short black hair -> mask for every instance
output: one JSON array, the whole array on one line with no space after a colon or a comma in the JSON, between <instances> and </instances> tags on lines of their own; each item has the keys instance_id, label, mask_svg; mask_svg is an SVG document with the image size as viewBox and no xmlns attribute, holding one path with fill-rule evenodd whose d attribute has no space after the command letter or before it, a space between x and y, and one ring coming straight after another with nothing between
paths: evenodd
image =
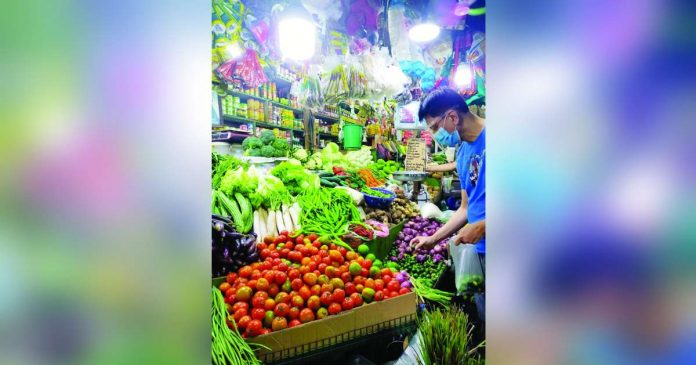
<instances>
[{"instance_id":1,"label":"short black hair","mask_svg":"<svg viewBox=\"0 0 696 365\"><path fill-rule=\"evenodd\" d=\"M450 109L454 109L461 113L465 114L469 112L469 109L464 98L453 89L446 87L441 87L430 92L421 102L419 107L418 116L419 120L424 120L425 116L435 117L440 115Z\"/></svg>"}]
</instances>

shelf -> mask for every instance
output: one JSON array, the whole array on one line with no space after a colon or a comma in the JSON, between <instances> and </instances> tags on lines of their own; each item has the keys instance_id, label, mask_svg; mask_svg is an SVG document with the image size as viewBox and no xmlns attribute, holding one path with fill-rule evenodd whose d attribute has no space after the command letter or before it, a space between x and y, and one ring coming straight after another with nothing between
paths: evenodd
<instances>
[{"instance_id":1,"label":"shelf","mask_svg":"<svg viewBox=\"0 0 696 365\"><path fill-rule=\"evenodd\" d=\"M321 137L325 137L338 139L338 137L337 135L333 135L328 133L325 133L321 132L317 134Z\"/></svg>"},{"instance_id":2,"label":"shelf","mask_svg":"<svg viewBox=\"0 0 696 365\"><path fill-rule=\"evenodd\" d=\"M257 122L253 120L247 118L230 115L223 115L223 123L226 122L232 122L240 124L245 124L247 123L256 124Z\"/></svg>"},{"instance_id":3,"label":"shelf","mask_svg":"<svg viewBox=\"0 0 696 365\"><path fill-rule=\"evenodd\" d=\"M249 98L258 100L266 102L271 100L269 99L258 96L253 95L235 91L228 90L227 92L228 94L233 96L237 96L241 98L249 99Z\"/></svg>"},{"instance_id":4,"label":"shelf","mask_svg":"<svg viewBox=\"0 0 696 365\"><path fill-rule=\"evenodd\" d=\"M255 123L257 127L273 129L286 130L297 132L304 132L304 130L287 127L263 122L257 122Z\"/></svg>"},{"instance_id":5,"label":"shelf","mask_svg":"<svg viewBox=\"0 0 696 365\"><path fill-rule=\"evenodd\" d=\"M299 109L283 104L279 102L274 101L270 101L272 105L282 108L290 110L297 113L303 113L303 110Z\"/></svg>"},{"instance_id":6,"label":"shelf","mask_svg":"<svg viewBox=\"0 0 696 365\"><path fill-rule=\"evenodd\" d=\"M326 114L320 113L313 113L313 116L316 118L323 119L321 120L327 121L331 121L335 123L339 122L339 118L338 117L334 117Z\"/></svg>"}]
</instances>

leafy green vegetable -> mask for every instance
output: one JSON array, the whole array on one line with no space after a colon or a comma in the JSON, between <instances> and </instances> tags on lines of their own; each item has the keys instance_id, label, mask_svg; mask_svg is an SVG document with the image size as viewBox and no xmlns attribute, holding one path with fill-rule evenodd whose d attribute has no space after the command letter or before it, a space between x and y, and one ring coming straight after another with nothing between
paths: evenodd
<instances>
[{"instance_id":1,"label":"leafy green vegetable","mask_svg":"<svg viewBox=\"0 0 696 365\"><path fill-rule=\"evenodd\" d=\"M304 162L308 157L307 151L305 149L301 148L298 148L292 155L292 157L302 162Z\"/></svg>"},{"instance_id":2,"label":"leafy green vegetable","mask_svg":"<svg viewBox=\"0 0 696 365\"><path fill-rule=\"evenodd\" d=\"M258 148L261 148L264 144L261 140L260 138L252 136L245 138L242 143L243 148L246 150Z\"/></svg>"},{"instance_id":3,"label":"leafy green vegetable","mask_svg":"<svg viewBox=\"0 0 696 365\"><path fill-rule=\"evenodd\" d=\"M242 168L236 168L238 169L228 171L221 180L219 190L232 197L236 193L240 193L247 196L255 191L258 184L258 176L254 167L252 165L246 169Z\"/></svg>"},{"instance_id":4,"label":"leafy green vegetable","mask_svg":"<svg viewBox=\"0 0 696 365\"><path fill-rule=\"evenodd\" d=\"M271 144L275 149L283 151L288 151L290 148L290 146L286 139L275 139Z\"/></svg>"},{"instance_id":5,"label":"leafy green vegetable","mask_svg":"<svg viewBox=\"0 0 696 365\"><path fill-rule=\"evenodd\" d=\"M260 148L260 156L265 157L276 157L276 149L269 145L267 145Z\"/></svg>"},{"instance_id":6,"label":"leafy green vegetable","mask_svg":"<svg viewBox=\"0 0 696 365\"><path fill-rule=\"evenodd\" d=\"M264 145L270 145L276 138L273 132L269 130L265 130L260 133L260 138Z\"/></svg>"},{"instance_id":7,"label":"leafy green vegetable","mask_svg":"<svg viewBox=\"0 0 696 365\"><path fill-rule=\"evenodd\" d=\"M291 194L296 195L306 190L319 188L320 184L319 177L311 173L306 172L303 167L289 162L282 162L271 170L271 174L279 178L283 183Z\"/></svg>"},{"instance_id":8,"label":"leafy green vegetable","mask_svg":"<svg viewBox=\"0 0 696 365\"><path fill-rule=\"evenodd\" d=\"M242 161L232 156L220 154L213 151L212 156L212 160L213 164L212 169L212 188L218 190L222 179L227 172L234 170L242 166Z\"/></svg>"},{"instance_id":9,"label":"leafy green vegetable","mask_svg":"<svg viewBox=\"0 0 696 365\"><path fill-rule=\"evenodd\" d=\"M261 156L261 149L259 148L253 148L248 150L248 155L251 156Z\"/></svg>"},{"instance_id":10,"label":"leafy green vegetable","mask_svg":"<svg viewBox=\"0 0 696 365\"><path fill-rule=\"evenodd\" d=\"M485 346L485 341L477 345L473 344L473 328L466 313L455 307L442 311L438 309L426 312L424 317L418 321L420 337L417 361L419 365L451 364L474 365L484 364L485 360L476 351Z\"/></svg>"},{"instance_id":11,"label":"leafy green vegetable","mask_svg":"<svg viewBox=\"0 0 696 365\"><path fill-rule=\"evenodd\" d=\"M255 192L251 193L249 197L250 202L255 209L263 206L276 211L280 205L289 203L292 199L287 189L281 180L274 176L267 173L259 182L258 187Z\"/></svg>"}]
</instances>

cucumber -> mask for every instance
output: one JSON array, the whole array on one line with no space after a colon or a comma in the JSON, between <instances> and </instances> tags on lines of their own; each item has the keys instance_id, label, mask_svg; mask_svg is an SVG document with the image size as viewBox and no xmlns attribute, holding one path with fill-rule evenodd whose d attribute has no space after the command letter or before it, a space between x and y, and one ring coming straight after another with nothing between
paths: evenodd
<instances>
[{"instance_id":1,"label":"cucumber","mask_svg":"<svg viewBox=\"0 0 696 365\"><path fill-rule=\"evenodd\" d=\"M235 229L241 233L246 233L242 231L245 227L245 222L237 204L234 200L229 199L224 193L220 193L218 197L221 203L220 209L227 211L231 217L235 225Z\"/></svg>"},{"instance_id":2,"label":"cucumber","mask_svg":"<svg viewBox=\"0 0 696 365\"><path fill-rule=\"evenodd\" d=\"M336 187L337 185L335 182L329 181L321 177L320 182L322 186L331 187Z\"/></svg>"},{"instance_id":3,"label":"cucumber","mask_svg":"<svg viewBox=\"0 0 696 365\"><path fill-rule=\"evenodd\" d=\"M239 205L243 221L244 221L244 225L240 233L247 233L252 228L253 222L253 218L252 214L253 214L251 206L248 200L240 193L235 193L235 197Z\"/></svg>"},{"instance_id":4,"label":"cucumber","mask_svg":"<svg viewBox=\"0 0 696 365\"><path fill-rule=\"evenodd\" d=\"M330 172L324 172L326 171L318 173L318 176L321 178L334 176L334 174Z\"/></svg>"}]
</instances>

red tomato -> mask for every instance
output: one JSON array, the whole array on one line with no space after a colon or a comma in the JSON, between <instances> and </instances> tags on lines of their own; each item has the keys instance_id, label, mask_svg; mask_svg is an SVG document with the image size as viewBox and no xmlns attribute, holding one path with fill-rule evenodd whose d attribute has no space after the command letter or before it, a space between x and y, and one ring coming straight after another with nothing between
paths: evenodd
<instances>
[{"instance_id":1,"label":"red tomato","mask_svg":"<svg viewBox=\"0 0 696 365\"><path fill-rule=\"evenodd\" d=\"M266 311L272 310L275 308L276 304L274 299L269 299L271 298L264 300L264 309L268 310Z\"/></svg>"},{"instance_id":2,"label":"red tomato","mask_svg":"<svg viewBox=\"0 0 696 365\"><path fill-rule=\"evenodd\" d=\"M271 259L270 257L265 260L267 261L262 262L259 266L259 268L262 272L261 276L263 277L263 275L266 271L271 269L272 265Z\"/></svg>"},{"instance_id":3,"label":"red tomato","mask_svg":"<svg viewBox=\"0 0 696 365\"><path fill-rule=\"evenodd\" d=\"M304 244L304 237L301 235L295 238L295 242L297 245L301 245Z\"/></svg>"},{"instance_id":4,"label":"red tomato","mask_svg":"<svg viewBox=\"0 0 696 365\"><path fill-rule=\"evenodd\" d=\"M329 258L333 261L338 261L342 258L341 253L337 250L330 250L329 253Z\"/></svg>"},{"instance_id":5,"label":"red tomato","mask_svg":"<svg viewBox=\"0 0 696 365\"><path fill-rule=\"evenodd\" d=\"M267 300L260 296L256 296L254 297L253 297L251 302L253 308L264 308L265 304L265 300Z\"/></svg>"},{"instance_id":6,"label":"red tomato","mask_svg":"<svg viewBox=\"0 0 696 365\"><path fill-rule=\"evenodd\" d=\"M301 323L298 319L297 319L293 319L289 322L288 327L289 328L295 327L302 324ZM299 312L298 315L299 317Z\"/></svg>"},{"instance_id":7,"label":"red tomato","mask_svg":"<svg viewBox=\"0 0 696 365\"><path fill-rule=\"evenodd\" d=\"M328 283L321 285L320 290L321 293L326 292L332 293L334 288L332 284Z\"/></svg>"},{"instance_id":8,"label":"red tomato","mask_svg":"<svg viewBox=\"0 0 696 365\"><path fill-rule=\"evenodd\" d=\"M272 236L268 236L264 237L264 242L267 246L268 245L274 242L274 237Z\"/></svg>"},{"instance_id":9,"label":"red tomato","mask_svg":"<svg viewBox=\"0 0 696 365\"><path fill-rule=\"evenodd\" d=\"M274 311L275 315L279 317L285 317L289 314L290 310L290 306L288 304L284 303L279 303L275 306Z\"/></svg>"},{"instance_id":10,"label":"red tomato","mask_svg":"<svg viewBox=\"0 0 696 365\"><path fill-rule=\"evenodd\" d=\"M312 261L310 257L303 257L301 260L301 265L305 266L309 265Z\"/></svg>"},{"instance_id":11,"label":"red tomato","mask_svg":"<svg viewBox=\"0 0 696 365\"><path fill-rule=\"evenodd\" d=\"M316 247L315 246L311 246L309 249L309 254L312 255L318 255L319 249Z\"/></svg>"},{"instance_id":12,"label":"red tomato","mask_svg":"<svg viewBox=\"0 0 696 365\"><path fill-rule=\"evenodd\" d=\"M401 289L400 287L398 294L401 295L406 294L410 292L411 291L407 288L402 287Z\"/></svg>"},{"instance_id":13,"label":"red tomato","mask_svg":"<svg viewBox=\"0 0 696 365\"><path fill-rule=\"evenodd\" d=\"M366 259L362 262L361 266L366 269L369 269L372 265L372 260L368 260Z\"/></svg>"},{"instance_id":14,"label":"red tomato","mask_svg":"<svg viewBox=\"0 0 696 365\"><path fill-rule=\"evenodd\" d=\"M252 320L250 316L246 315L241 318L240 319L237 323L237 327L238 326L240 330L246 329L246 328L251 320Z\"/></svg>"},{"instance_id":15,"label":"red tomato","mask_svg":"<svg viewBox=\"0 0 696 365\"><path fill-rule=\"evenodd\" d=\"M290 302L290 297L287 293L283 292L279 292L275 297L276 304L277 303L286 303L286 304Z\"/></svg>"},{"instance_id":16,"label":"red tomato","mask_svg":"<svg viewBox=\"0 0 696 365\"><path fill-rule=\"evenodd\" d=\"M364 285L363 284L360 284L356 285L356 292L358 293L362 293L364 288Z\"/></svg>"},{"instance_id":17,"label":"red tomato","mask_svg":"<svg viewBox=\"0 0 696 365\"><path fill-rule=\"evenodd\" d=\"M267 292L256 292L254 295L254 297L260 297L264 299L265 300L269 298L269 296Z\"/></svg>"},{"instance_id":18,"label":"red tomato","mask_svg":"<svg viewBox=\"0 0 696 365\"><path fill-rule=\"evenodd\" d=\"M347 255L345 254L349 251L347 249L343 247L339 247L338 250L342 257L343 258Z\"/></svg>"},{"instance_id":19,"label":"red tomato","mask_svg":"<svg viewBox=\"0 0 696 365\"><path fill-rule=\"evenodd\" d=\"M294 279L293 279L291 283L291 288L296 291L299 291L301 287L302 288L304 284L302 280L298 278Z\"/></svg>"},{"instance_id":20,"label":"red tomato","mask_svg":"<svg viewBox=\"0 0 696 365\"><path fill-rule=\"evenodd\" d=\"M269 288L270 284L268 280L264 278L260 278L259 280L258 278L256 285L256 289L260 291L267 291Z\"/></svg>"},{"instance_id":21,"label":"red tomato","mask_svg":"<svg viewBox=\"0 0 696 365\"><path fill-rule=\"evenodd\" d=\"M283 272L283 273L287 273L289 268L288 269L288 265L284 262L282 260L280 264L278 264L277 270Z\"/></svg>"},{"instance_id":22,"label":"red tomato","mask_svg":"<svg viewBox=\"0 0 696 365\"><path fill-rule=\"evenodd\" d=\"M328 265L331 265L332 264L332 260L327 256L321 259L321 263Z\"/></svg>"},{"instance_id":23,"label":"red tomato","mask_svg":"<svg viewBox=\"0 0 696 365\"><path fill-rule=\"evenodd\" d=\"M270 256L271 251L267 248L260 251L260 257L263 259L265 259Z\"/></svg>"},{"instance_id":24,"label":"red tomato","mask_svg":"<svg viewBox=\"0 0 696 365\"><path fill-rule=\"evenodd\" d=\"M252 289L256 290L257 280L255 279L251 280L250 279L246 285Z\"/></svg>"},{"instance_id":25,"label":"red tomato","mask_svg":"<svg viewBox=\"0 0 696 365\"><path fill-rule=\"evenodd\" d=\"M387 289L391 292L398 292L400 288L400 285L398 281L397 280L393 280L387 283ZM390 295L391 297L391 294Z\"/></svg>"},{"instance_id":26,"label":"red tomato","mask_svg":"<svg viewBox=\"0 0 696 365\"><path fill-rule=\"evenodd\" d=\"M305 308L300 311L300 320L302 323L306 323L314 320L315 318L314 312L310 309L309 308Z\"/></svg>"},{"instance_id":27,"label":"red tomato","mask_svg":"<svg viewBox=\"0 0 696 365\"><path fill-rule=\"evenodd\" d=\"M301 266L299 269L300 273L302 276L307 273L309 272L309 268L306 266Z\"/></svg>"},{"instance_id":28,"label":"red tomato","mask_svg":"<svg viewBox=\"0 0 696 365\"><path fill-rule=\"evenodd\" d=\"M262 277L268 281L269 283L269 284L274 282L275 280L275 271L270 269L270 266L269 269L268 269L262 273Z\"/></svg>"},{"instance_id":29,"label":"red tomato","mask_svg":"<svg viewBox=\"0 0 696 365\"><path fill-rule=\"evenodd\" d=\"M295 279L300 277L300 273L299 270L293 268L288 271L288 278L291 280Z\"/></svg>"},{"instance_id":30,"label":"red tomato","mask_svg":"<svg viewBox=\"0 0 696 365\"><path fill-rule=\"evenodd\" d=\"M352 282L356 285L364 284L365 280L366 279L362 276L361 275L354 277Z\"/></svg>"},{"instance_id":31,"label":"red tomato","mask_svg":"<svg viewBox=\"0 0 696 365\"><path fill-rule=\"evenodd\" d=\"M280 259L280 252L278 251L273 251L272 253L271 251L270 257L274 259Z\"/></svg>"},{"instance_id":32,"label":"red tomato","mask_svg":"<svg viewBox=\"0 0 696 365\"><path fill-rule=\"evenodd\" d=\"M310 241L314 241L318 239L318 236L314 233L312 233L307 236L307 237Z\"/></svg>"},{"instance_id":33,"label":"red tomato","mask_svg":"<svg viewBox=\"0 0 696 365\"><path fill-rule=\"evenodd\" d=\"M280 231L279 234L281 236L285 236L284 240L288 239L286 238L289 234L290 233L286 230L282 230L284 231Z\"/></svg>"},{"instance_id":34,"label":"red tomato","mask_svg":"<svg viewBox=\"0 0 696 365\"><path fill-rule=\"evenodd\" d=\"M316 295L318 296L321 292L321 286L318 284L314 284L310 289L310 291L312 295Z\"/></svg>"},{"instance_id":35,"label":"red tomato","mask_svg":"<svg viewBox=\"0 0 696 365\"><path fill-rule=\"evenodd\" d=\"M341 304L343 310L347 311L348 310L352 309L354 305L352 299L350 298L344 298L344 299Z\"/></svg>"},{"instance_id":36,"label":"red tomato","mask_svg":"<svg viewBox=\"0 0 696 365\"><path fill-rule=\"evenodd\" d=\"M379 301L383 300L385 296L384 295L383 291L376 291L374 295L374 301Z\"/></svg>"},{"instance_id":37,"label":"red tomato","mask_svg":"<svg viewBox=\"0 0 696 365\"><path fill-rule=\"evenodd\" d=\"M252 290L250 287L246 286L241 286L237 291L236 295L236 299L240 301L245 302L249 300L252 294Z\"/></svg>"},{"instance_id":38,"label":"red tomato","mask_svg":"<svg viewBox=\"0 0 696 365\"><path fill-rule=\"evenodd\" d=\"M297 295L291 299L291 304L293 307L302 308L304 305L304 300L301 296Z\"/></svg>"},{"instance_id":39,"label":"red tomato","mask_svg":"<svg viewBox=\"0 0 696 365\"><path fill-rule=\"evenodd\" d=\"M233 317L236 323L237 322L242 318L242 317L247 315L247 310L243 308L241 308L234 312Z\"/></svg>"},{"instance_id":40,"label":"red tomato","mask_svg":"<svg viewBox=\"0 0 696 365\"><path fill-rule=\"evenodd\" d=\"M251 275L250 279L255 280L257 280L262 277L261 271L257 269L258 270L253 270Z\"/></svg>"},{"instance_id":41,"label":"red tomato","mask_svg":"<svg viewBox=\"0 0 696 365\"><path fill-rule=\"evenodd\" d=\"M283 317L275 317L272 322L271 326L273 331L278 331L287 328L287 322L285 318Z\"/></svg>"},{"instance_id":42,"label":"red tomato","mask_svg":"<svg viewBox=\"0 0 696 365\"><path fill-rule=\"evenodd\" d=\"M300 313L300 309L297 307L290 307L289 311L288 312L288 317L292 320L294 320L298 318Z\"/></svg>"},{"instance_id":43,"label":"red tomato","mask_svg":"<svg viewBox=\"0 0 696 365\"><path fill-rule=\"evenodd\" d=\"M280 285L284 284L287 278L287 276L285 272L280 271L276 271L274 277L274 282L279 285Z\"/></svg>"},{"instance_id":44,"label":"red tomato","mask_svg":"<svg viewBox=\"0 0 696 365\"><path fill-rule=\"evenodd\" d=\"M321 292L320 299L321 304L327 307L333 302L333 296L331 292L326 291L322 293Z\"/></svg>"},{"instance_id":45,"label":"red tomato","mask_svg":"<svg viewBox=\"0 0 696 365\"><path fill-rule=\"evenodd\" d=\"M376 281L373 279L369 278L364 281L364 286L367 288L375 289Z\"/></svg>"},{"instance_id":46,"label":"red tomato","mask_svg":"<svg viewBox=\"0 0 696 365\"><path fill-rule=\"evenodd\" d=\"M360 272L360 275L365 277L369 276L369 270L364 268L362 268Z\"/></svg>"},{"instance_id":47,"label":"red tomato","mask_svg":"<svg viewBox=\"0 0 696 365\"><path fill-rule=\"evenodd\" d=\"M332 303L328 306L328 310L329 314L334 315L340 313L342 310L342 308L340 304L335 302L333 303Z\"/></svg>"},{"instance_id":48,"label":"red tomato","mask_svg":"<svg viewBox=\"0 0 696 365\"><path fill-rule=\"evenodd\" d=\"M265 316L265 312L266 312L264 308L253 308L251 311L251 318L255 320L263 320Z\"/></svg>"},{"instance_id":49,"label":"red tomato","mask_svg":"<svg viewBox=\"0 0 696 365\"><path fill-rule=\"evenodd\" d=\"M294 249L295 245L291 242L286 242L284 249L285 248L292 250Z\"/></svg>"},{"instance_id":50,"label":"red tomato","mask_svg":"<svg viewBox=\"0 0 696 365\"><path fill-rule=\"evenodd\" d=\"M343 272L340 277L342 279L344 283L351 282L352 280L352 275L348 272Z\"/></svg>"},{"instance_id":51,"label":"red tomato","mask_svg":"<svg viewBox=\"0 0 696 365\"><path fill-rule=\"evenodd\" d=\"M385 289L384 288L384 281L381 279L377 279L376 281L375 279L375 284L373 289L377 290L377 291Z\"/></svg>"},{"instance_id":52,"label":"red tomato","mask_svg":"<svg viewBox=\"0 0 696 365\"><path fill-rule=\"evenodd\" d=\"M251 336L255 336L261 333L262 325L261 320L257 319L252 319L248 324L246 328L246 330Z\"/></svg>"},{"instance_id":53,"label":"red tomato","mask_svg":"<svg viewBox=\"0 0 696 365\"><path fill-rule=\"evenodd\" d=\"M268 292L269 296L275 297L280 291L278 284L274 283L272 283L269 287Z\"/></svg>"},{"instance_id":54,"label":"red tomato","mask_svg":"<svg viewBox=\"0 0 696 365\"><path fill-rule=\"evenodd\" d=\"M226 280L229 284L233 284L234 282L237 278L238 277L237 273L233 272L229 272L231 273L228 273Z\"/></svg>"},{"instance_id":55,"label":"red tomato","mask_svg":"<svg viewBox=\"0 0 696 365\"><path fill-rule=\"evenodd\" d=\"M313 295L309 297L307 301L307 306L309 309L316 310L320 308L321 306L321 302L319 296L315 295Z\"/></svg>"},{"instance_id":56,"label":"red tomato","mask_svg":"<svg viewBox=\"0 0 696 365\"><path fill-rule=\"evenodd\" d=\"M298 293L301 298L306 301L312 294L311 295L311 291L307 286L303 286L299 289Z\"/></svg>"},{"instance_id":57,"label":"red tomato","mask_svg":"<svg viewBox=\"0 0 696 365\"><path fill-rule=\"evenodd\" d=\"M313 273L307 273L303 275L304 282L308 285L312 286L316 284L318 279L317 280L317 276Z\"/></svg>"},{"instance_id":58,"label":"red tomato","mask_svg":"<svg viewBox=\"0 0 696 365\"><path fill-rule=\"evenodd\" d=\"M266 328L262 328L262 329L259 334L260 335L265 335L270 333L272 331Z\"/></svg>"},{"instance_id":59,"label":"red tomato","mask_svg":"<svg viewBox=\"0 0 696 365\"><path fill-rule=\"evenodd\" d=\"M280 243L284 243L287 239L287 237L281 233L282 234L278 236L274 239L273 243L277 244L276 245Z\"/></svg>"},{"instance_id":60,"label":"red tomato","mask_svg":"<svg viewBox=\"0 0 696 365\"><path fill-rule=\"evenodd\" d=\"M253 270L252 269L250 266L243 266L239 271L239 276L245 278L249 278L251 275Z\"/></svg>"},{"instance_id":61,"label":"red tomato","mask_svg":"<svg viewBox=\"0 0 696 365\"><path fill-rule=\"evenodd\" d=\"M334 302L341 303L345 297L345 291L342 289L335 289L333 293L333 298Z\"/></svg>"},{"instance_id":62,"label":"red tomato","mask_svg":"<svg viewBox=\"0 0 696 365\"><path fill-rule=\"evenodd\" d=\"M331 278L335 277L336 273L336 268L333 266L327 266L324 273L330 278Z\"/></svg>"},{"instance_id":63,"label":"red tomato","mask_svg":"<svg viewBox=\"0 0 696 365\"><path fill-rule=\"evenodd\" d=\"M358 293L354 293L350 295L350 299L352 300L354 307L358 307L362 305L363 303L362 296Z\"/></svg>"},{"instance_id":64,"label":"red tomato","mask_svg":"<svg viewBox=\"0 0 696 365\"><path fill-rule=\"evenodd\" d=\"M394 278L390 275L382 275L381 278L384 282L388 282L392 280Z\"/></svg>"},{"instance_id":65,"label":"red tomato","mask_svg":"<svg viewBox=\"0 0 696 365\"><path fill-rule=\"evenodd\" d=\"M230 287L225 291L223 293L224 296L227 296L236 294L237 289L235 288Z\"/></svg>"},{"instance_id":66,"label":"red tomato","mask_svg":"<svg viewBox=\"0 0 696 365\"><path fill-rule=\"evenodd\" d=\"M355 284L351 283L353 282L348 282L346 283L345 284L345 291L347 295L351 295L355 293L356 293L356 289Z\"/></svg>"},{"instance_id":67,"label":"red tomato","mask_svg":"<svg viewBox=\"0 0 696 365\"><path fill-rule=\"evenodd\" d=\"M231 308L231 312L233 313L240 309L243 309L248 310L249 308L249 304L245 302L236 302Z\"/></svg>"}]
</instances>

